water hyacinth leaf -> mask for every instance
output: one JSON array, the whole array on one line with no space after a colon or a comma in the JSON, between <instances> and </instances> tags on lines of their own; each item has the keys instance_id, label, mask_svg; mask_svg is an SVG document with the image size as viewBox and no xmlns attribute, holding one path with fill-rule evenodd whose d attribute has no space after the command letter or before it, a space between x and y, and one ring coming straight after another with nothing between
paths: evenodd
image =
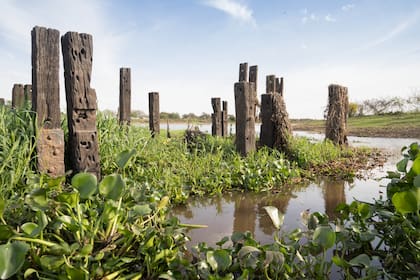
<instances>
[{"instance_id":1,"label":"water hyacinth leaf","mask_svg":"<svg viewBox=\"0 0 420 280\"><path fill-rule=\"evenodd\" d=\"M245 238L245 234L241 232L234 232L231 237L231 239L233 243L237 243L244 240Z\"/></svg>"},{"instance_id":2,"label":"water hyacinth leaf","mask_svg":"<svg viewBox=\"0 0 420 280\"><path fill-rule=\"evenodd\" d=\"M269 265L272 264L281 269L285 261L285 257L284 256L281 252L277 251L266 251L266 258L264 262L265 265Z\"/></svg>"},{"instance_id":3,"label":"water hyacinth leaf","mask_svg":"<svg viewBox=\"0 0 420 280\"><path fill-rule=\"evenodd\" d=\"M24 279L30 278L29 277L33 274L34 274L38 277L36 278L39 278L39 276L38 272L34 269L32 268L27 269L24 273Z\"/></svg>"},{"instance_id":4,"label":"water hyacinth leaf","mask_svg":"<svg viewBox=\"0 0 420 280\"><path fill-rule=\"evenodd\" d=\"M336 238L336 234L335 233L330 226L329 226L322 225L317 227L314 233L313 237L313 241L325 249L331 248L335 243Z\"/></svg>"},{"instance_id":5,"label":"water hyacinth leaf","mask_svg":"<svg viewBox=\"0 0 420 280\"><path fill-rule=\"evenodd\" d=\"M33 236L34 231L38 228L38 225L32 222L28 222L24 224L21 227L23 231L26 235Z\"/></svg>"},{"instance_id":6,"label":"water hyacinth leaf","mask_svg":"<svg viewBox=\"0 0 420 280\"><path fill-rule=\"evenodd\" d=\"M222 272L228 269L232 263L232 258L231 256L226 250L220 249L221 250L209 251L206 254L206 258L207 262L208 262L213 270L213 271Z\"/></svg>"},{"instance_id":7,"label":"water hyacinth leaf","mask_svg":"<svg viewBox=\"0 0 420 280\"><path fill-rule=\"evenodd\" d=\"M407 166L409 159L407 158L405 158L403 159L396 164L397 170L400 172L404 172L405 174Z\"/></svg>"},{"instance_id":8,"label":"water hyacinth leaf","mask_svg":"<svg viewBox=\"0 0 420 280\"><path fill-rule=\"evenodd\" d=\"M346 268L350 266L348 262L342 258L338 256L333 256L332 259L333 263L338 266L341 267Z\"/></svg>"},{"instance_id":9,"label":"water hyacinth leaf","mask_svg":"<svg viewBox=\"0 0 420 280\"><path fill-rule=\"evenodd\" d=\"M57 200L61 202L69 204L70 206L74 208L77 205L78 201L79 193L75 192L72 192L68 193L61 193L57 196Z\"/></svg>"},{"instance_id":10,"label":"water hyacinth leaf","mask_svg":"<svg viewBox=\"0 0 420 280\"><path fill-rule=\"evenodd\" d=\"M392 201L397 211L403 214L410 213L414 213L418 211L417 193L413 191L402 191L404 192L399 192L395 193L392 197Z\"/></svg>"},{"instance_id":11,"label":"water hyacinth leaf","mask_svg":"<svg viewBox=\"0 0 420 280\"><path fill-rule=\"evenodd\" d=\"M12 235L13 237L13 231L11 227L7 225L0 225L0 240L4 240L2 241L8 240Z\"/></svg>"},{"instance_id":12,"label":"water hyacinth leaf","mask_svg":"<svg viewBox=\"0 0 420 280\"><path fill-rule=\"evenodd\" d=\"M60 266L64 264L65 261L63 257L61 256L43 255L42 257L41 255L40 262L41 266L47 269L48 270L57 270Z\"/></svg>"},{"instance_id":13,"label":"water hyacinth leaf","mask_svg":"<svg viewBox=\"0 0 420 280\"><path fill-rule=\"evenodd\" d=\"M87 274L87 273L80 269L66 265L65 270L66 268L67 279L73 280L84 279L88 279ZM103 278L106 279L112 279L110 278Z\"/></svg>"},{"instance_id":14,"label":"water hyacinth leaf","mask_svg":"<svg viewBox=\"0 0 420 280\"><path fill-rule=\"evenodd\" d=\"M7 243L9 244L0 245L0 279L7 279L17 273L21 268L25 261L26 255L29 249L29 245L25 244L27 243L20 242Z\"/></svg>"},{"instance_id":15,"label":"water hyacinth leaf","mask_svg":"<svg viewBox=\"0 0 420 280\"><path fill-rule=\"evenodd\" d=\"M413 183L413 185L418 188L420 188L420 175L418 175L414 178Z\"/></svg>"},{"instance_id":16,"label":"water hyacinth leaf","mask_svg":"<svg viewBox=\"0 0 420 280\"><path fill-rule=\"evenodd\" d=\"M264 209L266 211L274 225L277 229L280 229L284 221L284 214L280 213L276 207L272 206L265 206Z\"/></svg>"},{"instance_id":17,"label":"water hyacinth leaf","mask_svg":"<svg viewBox=\"0 0 420 280\"><path fill-rule=\"evenodd\" d=\"M239 250L238 255L239 256L237 257L242 258L251 253L258 253L258 254L262 251L257 248L253 246L244 246Z\"/></svg>"},{"instance_id":18,"label":"water hyacinth leaf","mask_svg":"<svg viewBox=\"0 0 420 280\"><path fill-rule=\"evenodd\" d=\"M25 201L32 209L36 211L39 210L43 210L47 209L48 205L47 194L46 190L41 188L38 188L33 191L26 197Z\"/></svg>"},{"instance_id":19,"label":"water hyacinth leaf","mask_svg":"<svg viewBox=\"0 0 420 280\"><path fill-rule=\"evenodd\" d=\"M79 173L74 176L73 177L71 181L72 186L76 188L79 192L82 199L86 199L93 195L96 192L97 188L97 179L93 174L87 173Z\"/></svg>"},{"instance_id":20,"label":"water hyacinth leaf","mask_svg":"<svg viewBox=\"0 0 420 280\"><path fill-rule=\"evenodd\" d=\"M132 156L135 155L136 151L137 150L133 149L131 150L125 150L119 153L116 157L116 162L118 166L120 169L124 169L126 165Z\"/></svg>"},{"instance_id":21,"label":"water hyacinth leaf","mask_svg":"<svg viewBox=\"0 0 420 280\"><path fill-rule=\"evenodd\" d=\"M361 254L357 256L349 261L348 263L353 266L360 266L369 267L370 263L370 257L365 254Z\"/></svg>"},{"instance_id":22,"label":"water hyacinth leaf","mask_svg":"<svg viewBox=\"0 0 420 280\"><path fill-rule=\"evenodd\" d=\"M132 211L138 216L142 216L150 214L152 211L152 210L148 204L144 204L140 205L137 205L132 208Z\"/></svg>"},{"instance_id":23,"label":"water hyacinth leaf","mask_svg":"<svg viewBox=\"0 0 420 280\"><path fill-rule=\"evenodd\" d=\"M319 221L316 215L312 214L309 215L308 224L307 222L308 229L313 230L315 230L319 223Z\"/></svg>"},{"instance_id":24,"label":"water hyacinth leaf","mask_svg":"<svg viewBox=\"0 0 420 280\"><path fill-rule=\"evenodd\" d=\"M104 196L105 198L114 200L115 201L120 199L122 195L123 191L125 187L125 183L122 178L119 174L114 174L116 175L109 175L105 177L104 178L100 183L99 186L99 190L100 194Z\"/></svg>"},{"instance_id":25,"label":"water hyacinth leaf","mask_svg":"<svg viewBox=\"0 0 420 280\"><path fill-rule=\"evenodd\" d=\"M169 196L166 196L162 197L158 205L158 209L160 210L166 207L169 202Z\"/></svg>"},{"instance_id":26,"label":"water hyacinth leaf","mask_svg":"<svg viewBox=\"0 0 420 280\"><path fill-rule=\"evenodd\" d=\"M358 212L362 219L368 219L366 218L370 217L371 213L369 205L365 203L359 203L357 207Z\"/></svg>"},{"instance_id":27,"label":"water hyacinth leaf","mask_svg":"<svg viewBox=\"0 0 420 280\"><path fill-rule=\"evenodd\" d=\"M413 162L413 164L411 168L410 172L414 172L415 175L420 175L420 157L417 157Z\"/></svg>"}]
</instances>

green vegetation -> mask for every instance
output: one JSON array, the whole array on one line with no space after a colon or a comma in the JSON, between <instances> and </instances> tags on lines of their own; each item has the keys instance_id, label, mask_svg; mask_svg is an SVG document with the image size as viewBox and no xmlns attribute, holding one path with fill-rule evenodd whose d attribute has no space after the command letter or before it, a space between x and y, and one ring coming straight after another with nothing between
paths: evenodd
<instances>
[{"instance_id":1,"label":"green vegetation","mask_svg":"<svg viewBox=\"0 0 420 280\"><path fill-rule=\"evenodd\" d=\"M416 138L420 138L420 113L416 112L411 113L402 113L362 116L352 117L348 119L348 128L350 135L363 136L401 137ZM301 120L292 120L292 125L295 130L306 130L317 131L323 133L325 132L325 121L323 120L299 119Z\"/></svg>"},{"instance_id":2,"label":"green vegetation","mask_svg":"<svg viewBox=\"0 0 420 280\"><path fill-rule=\"evenodd\" d=\"M361 278L414 279L419 276L420 250L419 238L420 178L420 156L418 144L414 144L407 148L403 159L398 165L398 171L388 173L392 180L387 189L389 200L372 203L354 202L349 205L343 204L338 207L339 217L333 224L325 214L303 212L302 216L307 228L286 233L281 232L282 214L275 208L267 205L266 210L278 232L271 244L261 245L248 233L236 233L221 240L215 249L202 243L186 250L186 229L197 225L183 225L175 218L167 217L172 204L184 202L188 196L218 193L231 189L261 191L278 187L311 171L328 168L331 174L345 175L328 165L338 156L345 163L359 154L369 152L338 148L328 142L312 144L306 139L294 139L291 151L293 161L281 153L267 149L261 149L246 158L239 157L235 152L232 139L201 137L187 144L182 138L150 138L147 130L137 127L125 127L121 130L114 118L98 117L102 178L99 183L91 174L81 173L74 176L66 184L66 177L53 179L36 173L33 154L34 133L30 114L2 108L0 123L3 138L0 143L2 179L0 205L0 279L16 278L21 279L264 279L326 279L334 268L340 268L343 278L350 279ZM18 147L12 149L14 142Z\"/></svg>"}]
</instances>

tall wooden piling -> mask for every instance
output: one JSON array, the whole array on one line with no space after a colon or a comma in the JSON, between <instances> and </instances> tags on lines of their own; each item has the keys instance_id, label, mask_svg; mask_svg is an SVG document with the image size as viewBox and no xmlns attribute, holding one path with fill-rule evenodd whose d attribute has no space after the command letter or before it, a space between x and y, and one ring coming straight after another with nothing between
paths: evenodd
<instances>
[{"instance_id":1,"label":"tall wooden piling","mask_svg":"<svg viewBox=\"0 0 420 280\"><path fill-rule=\"evenodd\" d=\"M160 118L159 97L159 93L157 92L150 92L149 95L149 128L151 132L152 137L154 137L160 133Z\"/></svg>"},{"instance_id":2,"label":"tall wooden piling","mask_svg":"<svg viewBox=\"0 0 420 280\"><path fill-rule=\"evenodd\" d=\"M36 149L37 151L37 163L39 172L48 174L53 177L62 176L65 174L65 170L64 157L65 153L64 140L64 133L61 127L61 120L59 94L59 57L60 53L59 44L59 31L36 26L31 30L32 52L31 58L32 62L32 85L25 85L25 91L26 99L32 101L32 110L36 113L37 119L38 136Z\"/></svg>"},{"instance_id":3,"label":"tall wooden piling","mask_svg":"<svg viewBox=\"0 0 420 280\"><path fill-rule=\"evenodd\" d=\"M228 103L227 101L223 101L222 104L222 135L223 137L227 137L229 133L228 130Z\"/></svg>"},{"instance_id":4,"label":"tall wooden piling","mask_svg":"<svg viewBox=\"0 0 420 280\"><path fill-rule=\"evenodd\" d=\"M267 94L271 93L275 93L277 92L276 87L276 76L274 75L267 75L266 78L266 92Z\"/></svg>"},{"instance_id":5,"label":"tall wooden piling","mask_svg":"<svg viewBox=\"0 0 420 280\"><path fill-rule=\"evenodd\" d=\"M32 86L31 84L27 84L25 85L24 86L24 94L25 104L25 108L26 106L30 107L29 106L32 102Z\"/></svg>"},{"instance_id":6,"label":"tall wooden piling","mask_svg":"<svg viewBox=\"0 0 420 280\"><path fill-rule=\"evenodd\" d=\"M219 98L211 98L211 102L213 110L212 117L212 135L215 136L222 136L223 134L223 120L221 103L221 99Z\"/></svg>"},{"instance_id":7,"label":"tall wooden piling","mask_svg":"<svg viewBox=\"0 0 420 280\"><path fill-rule=\"evenodd\" d=\"M16 109L20 109L23 108L25 100L24 92L24 88L22 84L14 84L12 90L12 108Z\"/></svg>"},{"instance_id":8,"label":"tall wooden piling","mask_svg":"<svg viewBox=\"0 0 420 280\"><path fill-rule=\"evenodd\" d=\"M248 63L241 63L239 67L239 82L244 81L248 81Z\"/></svg>"},{"instance_id":9,"label":"tall wooden piling","mask_svg":"<svg viewBox=\"0 0 420 280\"><path fill-rule=\"evenodd\" d=\"M61 39L63 56L67 106L68 130L69 128L68 151L69 161L72 169L75 173L85 171L94 174L99 180L100 174L100 165L97 128L96 127L96 120L97 100L95 90L90 87L93 51L92 36L87 34L72 32L67 32Z\"/></svg>"},{"instance_id":10,"label":"tall wooden piling","mask_svg":"<svg viewBox=\"0 0 420 280\"><path fill-rule=\"evenodd\" d=\"M331 140L334 144L343 145L348 143L347 138L347 120L349 104L348 97L348 91L347 87L339 86L341 85L331 84L328 88L328 106L327 110L326 133L326 138Z\"/></svg>"},{"instance_id":11,"label":"tall wooden piling","mask_svg":"<svg viewBox=\"0 0 420 280\"><path fill-rule=\"evenodd\" d=\"M130 117L131 111L131 69L129 68L120 68L120 84L119 107L119 120L120 124L125 124L129 125L131 121L131 115Z\"/></svg>"},{"instance_id":12,"label":"tall wooden piling","mask_svg":"<svg viewBox=\"0 0 420 280\"><path fill-rule=\"evenodd\" d=\"M254 86L253 83L243 81L235 83L234 87L235 101L236 123L236 137L235 142L237 151L243 156L245 156L249 153L255 150L255 107L254 91L253 93Z\"/></svg>"},{"instance_id":13,"label":"tall wooden piling","mask_svg":"<svg viewBox=\"0 0 420 280\"><path fill-rule=\"evenodd\" d=\"M4 98L0 98L0 106L4 106L5 104L5 99Z\"/></svg>"}]
</instances>

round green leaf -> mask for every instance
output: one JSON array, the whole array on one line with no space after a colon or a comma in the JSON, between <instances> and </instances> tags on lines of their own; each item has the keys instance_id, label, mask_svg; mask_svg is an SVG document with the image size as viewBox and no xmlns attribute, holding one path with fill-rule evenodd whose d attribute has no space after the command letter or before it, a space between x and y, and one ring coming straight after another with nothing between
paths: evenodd
<instances>
[{"instance_id":1,"label":"round green leaf","mask_svg":"<svg viewBox=\"0 0 420 280\"><path fill-rule=\"evenodd\" d=\"M143 204L141 205L137 205L132 208L132 211L138 216L142 216L150 214L152 211L152 210L148 204Z\"/></svg>"},{"instance_id":2,"label":"round green leaf","mask_svg":"<svg viewBox=\"0 0 420 280\"><path fill-rule=\"evenodd\" d=\"M122 169L126 166L127 163L134 154L135 156L136 150L134 149L130 150L126 150L119 153L116 157L116 162L119 168Z\"/></svg>"},{"instance_id":3,"label":"round green leaf","mask_svg":"<svg viewBox=\"0 0 420 280\"><path fill-rule=\"evenodd\" d=\"M69 204L72 207L76 207L76 206L78 202L79 193L77 192L71 192L69 193L60 193L57 198L58 201Z\"/></svg>"},{"instance_id":4,"label":"round green leaf","mask_svg":"<svg viewBox=\"0 0 420 280\"><path fill-rule=\"evenodd\" d=\"M318 244L325 249L331 248L335 243L336 238L336 234L335 233L331 228L330 226L329 226L322 225L317 227L314 233L313 237L313 241L317 244Z\"/></svg>"},{"instance_id":5,"label":"round green leaf","mask_svg":"<svg viewBox=\"0 0 420 280\"><path fill-rule=\"evenodd\" d=\"M232 263L232 258L231 256L226 250L220 249L221 250L209 251L206 254L207 263L208 262L213 270L214 271L222 272L228 269Z\"/></svg>"},{"instance_id":6,"label":"round green leaf","mask_svg":"<svg viewBox=\"0 0 420 280\"><path fill-rule=\"evenodd\" d=\"M357 256L356 257L349 261L349 264L353 266L360 266L369 267L370 263L370 257L365 254L361 254Z\"/></svg>"},{"instance_id":7,"label":"round green leaf","mask_svg":"<svg viewBox=\"0 0 420 280\"><path fill-rule=\"evenodd\" d=\"M418 211L418 207L417 196L413 191L402 191L404 192L399 192L395 193L392 197L392 201L397 211L398 211L403 214L408 213L414 213Z\"/></svg>"},{"instance_id":8,"label":"round green leaf","mask_svg":"<svg viewBox=\"0 0 420 280\"><path fill-rule=\"evenodd\" d=\"M23 224L21 227L23 231L26 235L33 235L31 234L35 231L34 230L38 228L38 225L32 222L28 222L28 223Z\"/></svg>"},{"instance_id":9,"label":"round green leaf","mask_svg":"<svg viewBox=\"0 0 420 280\"><path fill-rule=\"evenodd\" d=\"M29 249L29 247L26 243L22 242L7 243L9 244L0 245L0 279L7 279L17 273L21 268L25 261L26 255Z\"/></svg>"},{"instance_id":10,"label":"round green leaf","mask_svg":"<svg viewBox=\"0 0 420 280\"><path fill-rule=\"evenodd\" d=\"M104 178L100 183L99 186L99 191L105 198L114 200L118 200L122 195L122 193L125 187L125 184L122 178L119 174L115 174L117 175L109 175L105 177Z\"/></svg>"},{"instance_id":11,"label":"round green leaf","mask_svg":"<svg viewBox=\"0 0 420 280\"><path fill-rule=\"evenodd\" d=\"M73 177L71 181L72 186L76 188L79 192L82 199L86 199L93 195L96 192L97 188L97 179L93 174L87 173L79 173L74 176Z\"/></svg>"},{"instance_id":12,"label":"round green leaf","mask_svg":"<svg viewBox=\"0 0 420 280\"><path fill-rule=\"evenodd\" d=\"M397 170L400 172L404 172L404 173L406 172L406 168L409 160L408 158L405 158L403 159L396 164Z\"/></svg>"},{"instance_id":13,"label":"round green leaf","mask_svg":"<svg viewBox=\"0 0 420 280\"><path fill-rule=\"evenodd\" d=\"M369 205L365 203L360 203L357 208L358 210L358 212L362 219L365 219L370 217L371 215L371 213Z\"/></svg>"},{"instance_id":14,"label":"round green leaf","mask_svg":"<svg viewBox=\"0 0 420 280\"><path fill-rule=\"evenodd\" d=\"M64 264L65 261L63 257L61 256L43 255L40 259L41 266L47 269L48 270L57 270L60 266Z\"/></svg>"}]
</instances>

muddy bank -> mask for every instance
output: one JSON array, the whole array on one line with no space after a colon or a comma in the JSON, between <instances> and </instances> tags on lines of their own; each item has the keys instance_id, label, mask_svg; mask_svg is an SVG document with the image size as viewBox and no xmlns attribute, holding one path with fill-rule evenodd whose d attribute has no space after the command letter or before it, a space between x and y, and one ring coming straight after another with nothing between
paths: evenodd
<instances>
[{"instance_id":1,"label":"muddy bank","mask_svg":"<svg viewBox=\"0 0 420 280\"><path fill-rule=\"evenodd\" d=\"M375 137L398 138L420 138L420 127L414 126L409 126L405 127L367 127L361 128L349 127L348 132L348 136L369 137ZM292 123L293 130L310 131L310 132L325 133L325 126L317 124L297 123Z\"/></svg>"}]
</instances>

